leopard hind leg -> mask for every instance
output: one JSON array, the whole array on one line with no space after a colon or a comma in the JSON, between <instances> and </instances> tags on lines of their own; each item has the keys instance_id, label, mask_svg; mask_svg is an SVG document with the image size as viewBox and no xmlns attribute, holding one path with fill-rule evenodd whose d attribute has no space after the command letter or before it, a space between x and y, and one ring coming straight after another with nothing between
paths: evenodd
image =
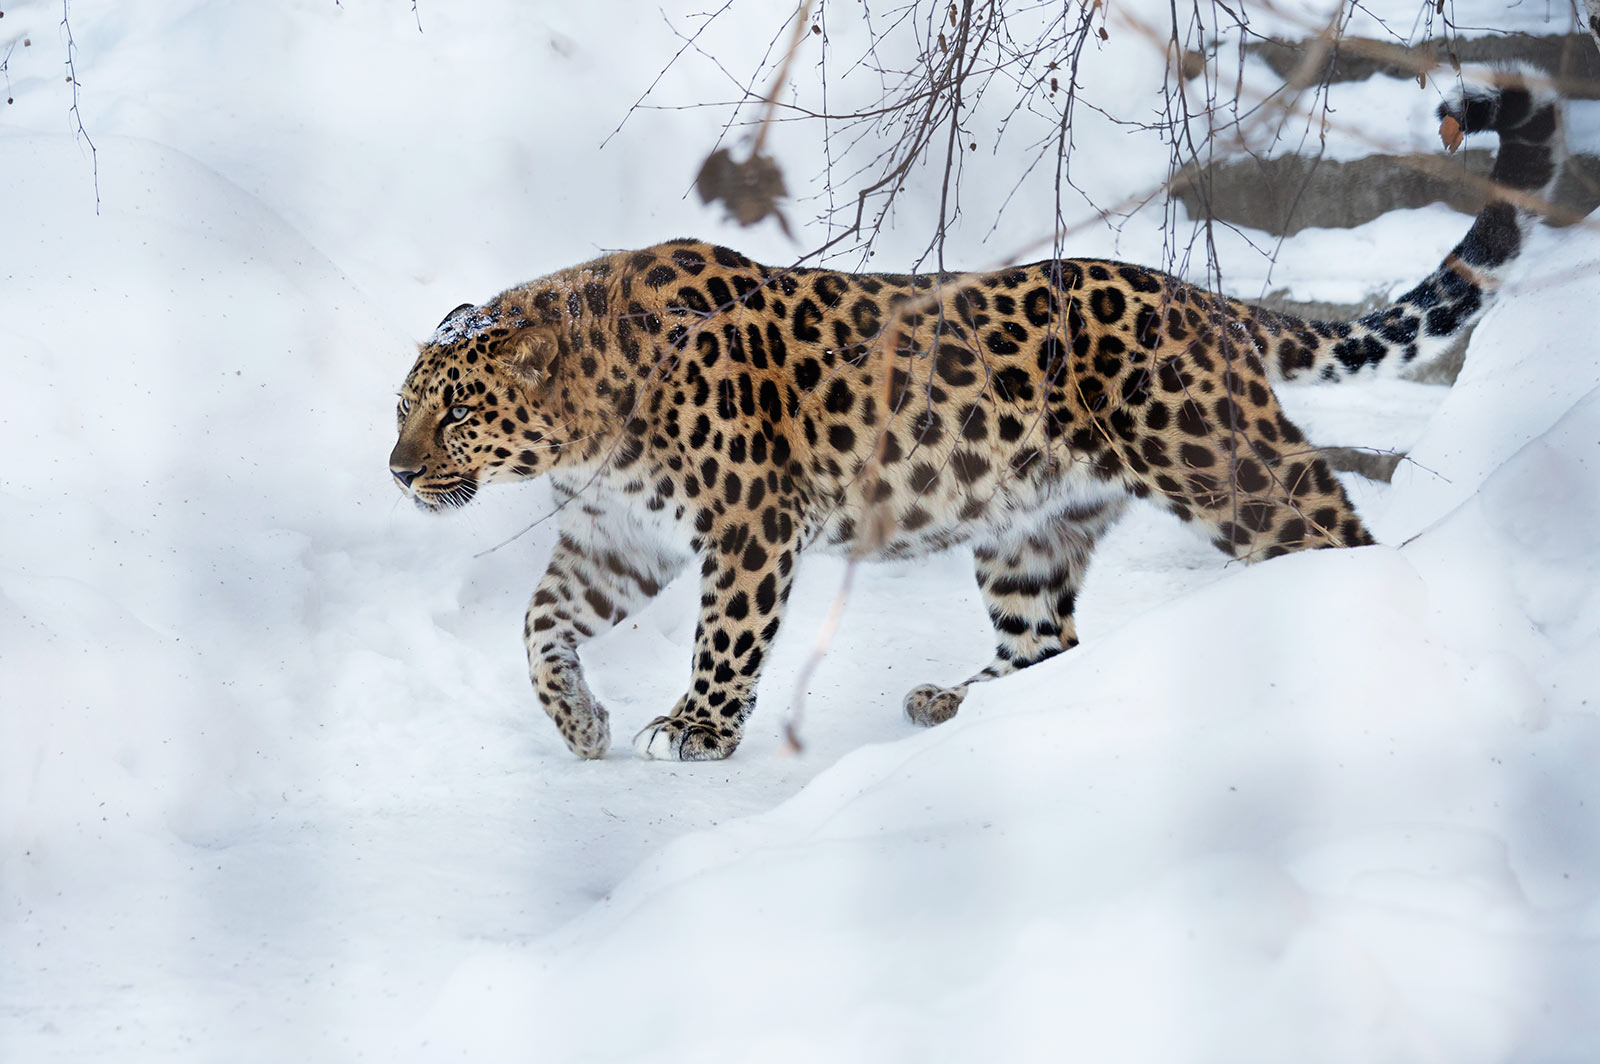
<instances>
[{"instance_id":1,"label":"leopard hind leg","mask_svg":"<svg viewBox=\"0 0 1600 1064\"><path fill-rule=\"evenodd\" d=\"M1074 615L1076 602L1094 545L1126 509L1125 498L1111 498L1101 503L1064 509L1028 533L974 546L974 572L995 634L995 658L984 668L952 688L926 683L908 692L903 703L908 719L928 727L953 718L972 684L1002 677L1060 654L1078 644Z\"/></svg>"}]
</instances>

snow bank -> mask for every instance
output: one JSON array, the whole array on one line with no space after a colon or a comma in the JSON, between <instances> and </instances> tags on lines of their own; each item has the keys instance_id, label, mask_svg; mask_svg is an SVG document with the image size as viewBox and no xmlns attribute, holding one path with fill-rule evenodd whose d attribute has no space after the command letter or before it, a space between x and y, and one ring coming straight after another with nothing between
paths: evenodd
<instances>
[{"instance_id":1,"label":"snow bank","mask_svg":"<svg viewBox=\"0 0 1600 1064\"><path fill-rule=\"evenodd\" d=\"M536 1043L558 1059L1059 1060L1068 1055L1143 1060L1503 1059L1534 1046L1581 1045L1596 1032L1586 1008L1598 954L1592 782L1550 775L1540 762L1581 763L1600 751L1593 715L1564 713L1555 725L1535 712L1541 695L1514 663L1472 660L1433 639L1427 584L1399 551L1383 548L1306 558L1248 572L1150 614L1068 660L983 689L947 729L849 755L778 811L672 845L591 912L537 950L491 949L459 967L412 1045L460 1047L470 1056ZM1285 640L1311 614L1324 636Z\"/></svg>"}]
</instances>

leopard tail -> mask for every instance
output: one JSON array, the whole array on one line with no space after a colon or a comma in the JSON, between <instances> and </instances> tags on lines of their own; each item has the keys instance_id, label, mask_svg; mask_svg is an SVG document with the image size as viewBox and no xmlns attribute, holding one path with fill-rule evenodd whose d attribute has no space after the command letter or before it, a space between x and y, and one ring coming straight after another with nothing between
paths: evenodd
<instances>
[{"instance_id":1,"label":"leopard tail","mask_svg":"<svg viewBox=\"0 0 1600 1064\"><path fill-rule=\"evenodd\" d=\"M1497 132L1500 145L1490 177L1491 195L1465 236L1433 272L1390 305L1349 322L1310 321L1258 308L1245 308L1245 318L1256 322L1267 342L1262 353L1270 379L1337 381L1354 377L1395 374L1428 365L1452 349L1464 332L1480 319L1500 287L1558 175L1562 155L1558 111L1559 98L1532 69L1494 74L1490 85L1467 85L1438 107L1442 135Z\"/></svg>"}]
</instances>

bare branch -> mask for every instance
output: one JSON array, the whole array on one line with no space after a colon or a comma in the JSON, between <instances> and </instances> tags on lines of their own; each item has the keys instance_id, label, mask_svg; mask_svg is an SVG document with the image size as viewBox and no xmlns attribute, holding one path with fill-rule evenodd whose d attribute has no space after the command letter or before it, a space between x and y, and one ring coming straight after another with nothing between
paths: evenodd
<instances>
[{"instance_id":1,"label":"bare branch","mask_svg":"<svg viewBox=\"0 0 1600 1064\"><path fill-rule=\"evenodd\" d=\"M96 214L100 212L100 193L98 181L98 165L97 150L82 121L79 100L79 84L75 62L76 47L70 24L69 13L70 0L62 0L62 18L60 24L65 35L67 80L71 87L72 101L69 114L75 125L75 132L89 147L93 177Z\"/></svg>"}]
</instances>

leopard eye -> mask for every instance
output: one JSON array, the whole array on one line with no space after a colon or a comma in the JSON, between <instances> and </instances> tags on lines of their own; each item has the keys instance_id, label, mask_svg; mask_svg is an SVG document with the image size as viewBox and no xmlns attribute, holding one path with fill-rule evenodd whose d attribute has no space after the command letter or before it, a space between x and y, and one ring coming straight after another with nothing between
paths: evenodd
<instances>
[{"instance_id":1,"label":"leopard eye","mask_svg":"<svg viewBox=\"0 0 1600 1064\"><path fill-rule=\"evenodd\" d=\"M398 406L399 412L403 417L409 413L411 406L410 400L406 398L400 398Z\"/></svg>"},{"instance_id":2,"label":"leopard eye","mask_svg":"<svg viewBox=\"0 0 1600 1064\"><path fill-rule=\"evenodd\" d=\"M458 405L451 408L449 412L449 420L452 422L458 422L465 419L471 412L471 408L464 405Z\"/></svg>"}]
</instances>

